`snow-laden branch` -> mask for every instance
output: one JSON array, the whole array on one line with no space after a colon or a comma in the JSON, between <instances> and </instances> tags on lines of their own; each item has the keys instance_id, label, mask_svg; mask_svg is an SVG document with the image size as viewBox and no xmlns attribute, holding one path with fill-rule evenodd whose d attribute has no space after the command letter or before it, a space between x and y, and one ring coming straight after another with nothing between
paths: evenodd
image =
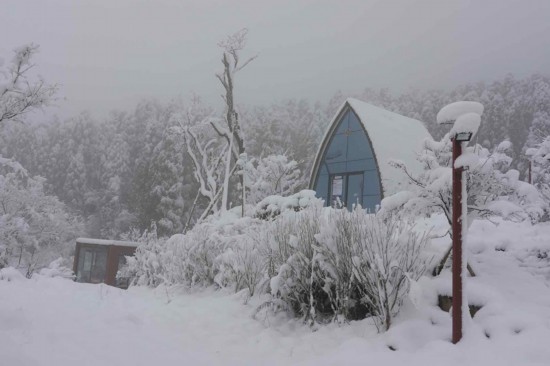
<instances>
[{"instance_id":1,"label":"snow-laden branch","mask_svg":"<svg viewBox=\"0 0 550 366\"><path fill-rule=\"evenodd\" d=\"M38 45L30 44L19 48L14 51L15 55L11 63L6 70L0 69L0 126L4 121L15 120L20 120L20 117L33 110L46 106L52 101L54 96L58 89L58 85L50 85L40 78L34 81L30 79L28 73L35 66L32 62L32 58L38 51Z\"/></svg>"}]
</instances>

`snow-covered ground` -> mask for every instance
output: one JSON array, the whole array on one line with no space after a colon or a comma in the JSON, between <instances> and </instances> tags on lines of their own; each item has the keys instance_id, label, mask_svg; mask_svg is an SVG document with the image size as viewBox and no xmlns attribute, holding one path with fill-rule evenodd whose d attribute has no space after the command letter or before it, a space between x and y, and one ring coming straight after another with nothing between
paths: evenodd
<instances>
[{"instance_id":1,"label":"snow-covered ground","mask_svg":"<svg viewBox=\"0 0 550 366\"><path fill-rule=\"evenodd\" d=\"M412 289L411 298L388 333L378 334L368 320L342 325L333 324L320 327L315 331L298 321L279 316L252 317L260 300L254 299L245 304L244 295L209 289L193 292L177 290L135 288L125 291L102 285L79 284L65 279L36 276L30 281L4 269L0 274L0 327L0 365L10 366L121 365L366 365L550 365L550 259L543 254L550 252L550 225L540 225L501 223L498 227L486 222L475 222L470 231L470 261L478 276L467 280L470 301L484 306L475 316L464 340L457 345L450 344L451 325L450 316L436 306L436 291L444 293L450 290L450 277L445 275L436 279L424 278Z\"/></svg>"}]
</instances>

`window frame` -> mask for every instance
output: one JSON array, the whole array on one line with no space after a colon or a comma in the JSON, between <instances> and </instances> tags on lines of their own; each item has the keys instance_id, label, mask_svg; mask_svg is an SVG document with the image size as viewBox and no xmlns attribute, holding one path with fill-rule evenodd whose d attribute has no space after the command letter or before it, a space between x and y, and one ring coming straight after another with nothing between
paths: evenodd
<instances>
[{"instance_id":1,"label":"window frame","mask_svg":"<svg viewBox=\"0 0 550 366\"><path fill-rule=\"evenodd\" d=\"M328 186L328 194L329 202L327 202L329 207L335 207L333 197L333 181L335 177L341 176L343 181L342 186L343 194L341 195L341 199L342 207L347 207L348 195L349 189L348 188L349 181L349 177L355 175L360 175L362 178L361 190L359 196L361 205L363 204L364 182L364 171L354 171L350 172L346 172L330 174L328 175L329 179Z\"/></svg>"}]
</instances>

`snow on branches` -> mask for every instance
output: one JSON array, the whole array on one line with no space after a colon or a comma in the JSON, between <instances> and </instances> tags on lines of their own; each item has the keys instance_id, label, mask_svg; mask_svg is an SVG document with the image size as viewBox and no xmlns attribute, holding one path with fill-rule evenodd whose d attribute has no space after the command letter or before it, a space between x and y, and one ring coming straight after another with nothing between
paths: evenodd
<instances>
[{"instance_id":1,"label":"snow on branches","mask_svg":"<svg viewBox=\"0 0 550 366\"><path fill-rule=\"evenodd\" d=\"M544 199L546 213L550 212L550 136L547 136L544 140L535 147L527 149L526 154L530 157L531 171L531 179L533 184L539 191Z\"/></svg>"},{"instance_id":2,"label":"snow on branches","mask_svg":"<svg viewBox=\"0 0 550 366\"><path fill-rule=\"evenodd\" d=\"M39 269L47 265L53 260L61 255L68 257L75 237L83 230L81 225L74 216L70 215L65 205L59 201L57 197L48 195L44 191L44 179L39 177L31 177L18 163L0 157L0 268L11 266L19 268L26 271L27 276L31 276L35 269Z\"/></svg>"},{"instance_id":3,"label":"snow on branches","mask_svg":"<svg viewBox=\"0 0 550 366\"><path fill-rule=\"evenodd\" d=\"M509 168L512 160L507 154L511 146L510 142L504 141L492 152L478 145L466 147L456 163L457 167L467 167L469 171L467 178L468 204L468 223L477 218L489 219L493 216L500 216L506 219L517 221L522 220L528 217L534 220L538 220L542 214L540 196L534 186L519 180L519 173L515 170ZM451 203L452 179L451 161L452 157L452 145L450 134L446 134L441 141L425 140L422 152L417 156L417 160L424 166L424 171L418 175L412 175L404 164L394 163L393 166L403 171L409 182L409 189L405 192L401 192L383 199L381 205L381 214L399 213L401 215L418 215L425 216L434 213L443 213L446 217L450 227L452 220Z\"/></svg>"},{"instance_id":4,"label":"snow on branches","mask_svg":"<svg viewBox=\"0 0 550 366\"><path fill-rule=\"evenodd\" d=\"M48 84L40 78L36 80L32 80L29 75L31 69L35 66L32 62L32 58L38 51L38 46L33 44L29 44L13 50L15 54L10 64L6 68L2 68L0 63L0 125L9 120L17 120L25 114L35 109L48 105L51 101L58 88L57 86Z\"/></svg>"},{"instance_id":5,"label":"snow on branches","mask_svg":"<svg viewBox=\"0 0 550 366\"><path fill-rule=\"evenodd\" d=\"M134 277L133 283L150 286L167 285L182 285L194 287L215 286L247 291L248 295L260 294L265 301L256 312L286 311L312 325L333 321L340 322L371 317L381 331L389 328L408 294L411 284L422 276L430 261L424 249L428 243L428 237L413 230L405 221L388 219L368 214L360 208L352 212L322 206L322 202L314 197L314 191L303 191L289 197L272 196L269 201L279 208L279 214L270 220L262 220L251 216L240 217L235 209L212 215L183 235L177 234L167 240L145 237L134 258L129 258L129 266L126 271Z\"/></svg>"}]
</instances>

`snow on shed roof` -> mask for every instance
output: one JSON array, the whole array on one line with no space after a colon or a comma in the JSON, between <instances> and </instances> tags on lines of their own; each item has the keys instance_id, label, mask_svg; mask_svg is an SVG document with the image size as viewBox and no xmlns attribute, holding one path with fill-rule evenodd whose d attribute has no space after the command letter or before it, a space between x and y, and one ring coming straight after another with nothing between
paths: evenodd
<instances>
[{"instance_id":1,"label":"snow on shed roof","mask_svg":"<svg viewBox=\"0 0 550 366\"><path fill-rule=\"evenodd\" d=\"M101 239L89 238L78 238L77 237L76 242L81 244L102 245L107 246L111 245L129 247L137 247L139 244L135 242L126 241L110 240Z\"/></svg>"},{"instance_id":2,"label":"snow on shed roof","mask_svg":"<svg viewBox=\"0 0 550 366\"><path fill-rule=\"evenodd\" d=\"M353 98L348 98L338 110L330 124L317 155L323 152L325 144L328 144L327 138L334 130L339 117L347 105L353 110L364 127L370 140L380 174L383 198L401 191L407 183L403 172L389 165L389 160L398 160L404 163L409 171L414 174L422 172L423 167L416 159L417 154L422 150L425 139L432 137L422 122L417 120L400 115ZM317 156L316 162L322 157Z\"/></svg>"}]
</instances>

